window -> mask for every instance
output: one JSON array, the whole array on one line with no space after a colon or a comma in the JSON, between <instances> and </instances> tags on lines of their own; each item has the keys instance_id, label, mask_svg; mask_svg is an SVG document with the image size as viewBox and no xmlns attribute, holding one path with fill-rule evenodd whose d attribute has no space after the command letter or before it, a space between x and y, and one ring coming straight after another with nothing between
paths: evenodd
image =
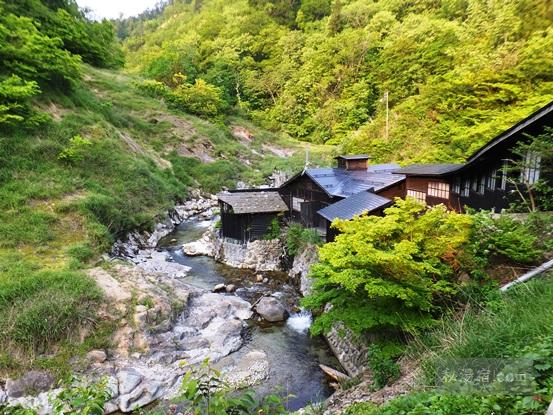
<instances>
[{"instance_id":1,"label":"window","mask_svg":"<svg viewBox=\"0 0 553 415\"><path fill-rule=\"evenodd\" d=\"M486 177L483 175L481 175L479 180L478 187L478 193L483 194L485 193L485 189Z\"/></svg>"},{"instance_id":2,"label":"window","mask_svg":"<svg viewBox=\"0 0 553 415\"><path fill-rule=\"evenodd\" d=\"M477 192L478 188L478 178L479 177L475 176L471 179L471 187L472 191Z\"/></svg>"},{"instance_id":3,"label":"window","mask_svg":"<svg viewBox=\"0 0 553 415\"><path fill-rule=\"evenodd\" d=\"M449 183L439 182L429 182L428 185L428 195L431 196L440 198L445 199L449 199Z\"/></svg>"},{"instance_id":4,"label":"window","mask_svg":"<svg viewBox=\"0 0 553 415\"><path fill-rule=\"evenodd\" d=\"M507 179L508 171L508 164L509 164L508 160L503 160L502 172L501 181L501 190L506 190Z\"/></svg>"},{"instance_id":5,"label":"window","mask_svg":"<svg viewBox=\"0 0 553 415\"><path fill-rule=\"evenodd\" d=\"M461 179L462 178L459 177L455 178L452 190L453 193L459 194L461 189Z\"/></svg>"},{"instance_id":6,"label":"window","mask_svg":"<svg viewBox=\"0 0 553 415\"><path fill-rule=\"evenodd\" d=\"M465 179L462 180L461 196L466 197L468 197L470 192L470 179L465 178Z\"/></svg>"},{"instance_id":7,"label":"window","mask_svg":"<svg viewBox=\"0 0 553 415\"><path fill-rule=\"evenodd\" d=\"M538 153L534 152L528 151L525 156L523 162L523 168L521 172L521 181L530 184L536 183L539 179L540 173L540 169L541 157Z\"/></svg>"},{"instance_id":8,"label":"window","mask_svg":"<svg viewBox=\"0 0 553 415\"><path fill-rule=\"evenodd\" d=\"M412 197L421 202L426 203L426 193L419 191L415 190L407 189L407 196L408 196Z\"/></svg>"},{"instance_id":9,"label":"window","mask_svg":"<svg viewBox=\"0 0 553 415\"><path fill-rule=\"evenodd\" d=\"M292 197L292 210L296 211L301 212L301 203L305 202L303 201L305 200L300 198L294 197Z\"/></svg>"},{"instance_id":10,"label":"window","mask_svg":"<svg viewBox=\"0 0 553 415\"><path fill-rule=\"evenodd\" d=\"M494 170L491 170L488 176L487 183L487 187L492 190L495 190L496 188L497 169L492 169Z\"/></svg>"}]
</instances>

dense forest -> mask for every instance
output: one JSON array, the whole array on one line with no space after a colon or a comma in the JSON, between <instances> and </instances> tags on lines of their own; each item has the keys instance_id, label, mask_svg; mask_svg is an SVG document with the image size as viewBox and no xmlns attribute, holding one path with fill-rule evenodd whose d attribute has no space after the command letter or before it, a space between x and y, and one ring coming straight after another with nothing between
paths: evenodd
<instances>
[{"instance_id":1,"label":"dense forest","mask_svg":"<svg viewBox=\"0 0 553 415\"><path fill-rule=\"evenodd\" d=\"M129 67L172 88L199 83L215 86L221 99L220 111L239 111L266 127L284 131L296 138L312 142L340 144L346 152L368 152L378 161L460 161L496 134L553 99L553 2L538 0L432 0L410 1L388 0L371 1L361 0L235 0L172 1L164 10L158 9L153 18L120 22ZM386 100L389 104L388 128Z\"/></svg>"}]
</instances>

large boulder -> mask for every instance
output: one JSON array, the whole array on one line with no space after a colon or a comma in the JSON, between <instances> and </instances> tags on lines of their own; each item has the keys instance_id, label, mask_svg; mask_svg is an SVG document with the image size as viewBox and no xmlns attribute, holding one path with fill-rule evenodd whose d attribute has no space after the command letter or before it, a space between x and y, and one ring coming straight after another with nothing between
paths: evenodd
<instances>
[{"instance_id":1,"label":"large boulder","mask_svg":"<svg viewBox=\"0 0 553 415\"><path fill-rule=\"evenodd\" d=\"M18 398L27 395L36 395L42 392L48 391L52 386L55 380L53 376L49 372L33 370L26 373L21 377L17 379L7 379L5 387L5 391L8 397L13 398Z\"/></svg>"},{"instance_id":2,"label":"large boulder","mask_svg":"<svg viewBox=\"0 0 553 415\"><path fill-rule=\"evenodd\" d=\"M208 256L214 256L214 248L213 243L211 237L211 231L207 231L202 237L201 239L188 243L183 245L182 249L184 254L190 256L201 256L199 255Z\"/></svg>"},{"instance_id":3,"label":"large boulder","mask_svg":"<svg viewBox=\"0 0 553 415\"><path fill-rule=\"evenodd\" d=\"M273 297L263 297L256 306L256 312L262 317L266 320L270 322L275 322L284 321L287 316L287 311L279 300Z\"/></svg>"}]
</instances>

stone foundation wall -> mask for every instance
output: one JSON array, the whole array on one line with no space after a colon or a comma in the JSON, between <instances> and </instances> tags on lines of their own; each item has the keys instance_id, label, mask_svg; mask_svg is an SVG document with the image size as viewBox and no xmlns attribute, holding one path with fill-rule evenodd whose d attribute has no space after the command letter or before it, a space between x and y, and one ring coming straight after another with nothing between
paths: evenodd
<instances>
[{"instance_id":1,"label":"stone foundation wall","mask_svg":"<svg viewBox=\"0 0 553 415\"><path fill-rule=\"evenodd\" d=\"M285 252L283 245L279 240L259 240L242 244L236 244L227 242L218 238L214 240L214 258L218 261L222 262L232 267L241 268L253 269L257 271L280 271L283 269L282 262Z\"/></svg>"},{"instance_id":2,"label":"stone foundation wall","mask_svg":"<svg viewBox=\"0 0 553 415\"><path fill-rule=\"evenodd\" d=\"M340 323L334 325L330 332L324 335L333 352L343 367L350 376L354 377L368 370L368 342L363 338L357 335Z\"/></svg>"}]
</instances>

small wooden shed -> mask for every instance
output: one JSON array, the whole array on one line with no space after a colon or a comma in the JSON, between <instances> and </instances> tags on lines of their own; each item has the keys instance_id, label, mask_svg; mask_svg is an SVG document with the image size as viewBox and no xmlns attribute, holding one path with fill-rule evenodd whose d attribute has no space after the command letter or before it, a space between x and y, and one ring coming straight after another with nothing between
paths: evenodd
<instances>
[{"instance_id":1,"label":"small wooden shed","mask_svg":"<svg viewBox=\"0 0 553 415\"><path fill-rule=\"evenodd\" d=\"M287 212L288 208L276 189L259 190L255 189L247 189L221 193L218 196L221 215L221 237L228 238L243 243L256 240L263 239L274 218L278 219L280 214Z\"/></svg>"}]
</instances>

